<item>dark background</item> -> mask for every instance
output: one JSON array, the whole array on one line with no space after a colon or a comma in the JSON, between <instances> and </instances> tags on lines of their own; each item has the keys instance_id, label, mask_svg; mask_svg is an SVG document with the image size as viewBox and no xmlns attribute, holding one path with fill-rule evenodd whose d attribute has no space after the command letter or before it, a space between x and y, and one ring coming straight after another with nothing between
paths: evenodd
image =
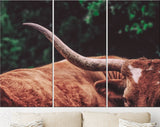
<instances>
[{"instance_id":1,"label":"dark background","mask_svg":"<svg viewBox=\"0 0 160 127\"><path fill-rule=\"evenodd\" d=\"M52 46L50 42L39 32L30 27L26 26L23 26L22 23L27 22L33 22L42 25L50 30L52 30L52 2L48 0L45 0L41 1L1 1L0 4L0 23L1 28L0 33L1 31L0 54L0 60L1 68L0 73L1 73L18 68L31 68L47 64L52 62Z\"/></svg>"},{"instance_id":2,"label":"dark background","mask_svg":"<svg viewBox=\"0 0 160 127\"><path fill-rule=\"evenodd\" d=\"M153 0L147 1L129 1L120 1L122 2L114 1L113 0L108 2L109 8L108 6L109 12L109 31L109 47L108 49L109 55L116 55L121 57L132 58L146 57L147 58L160 58L160 37L159 39L160 33L160 2L152 1Z\"/></svg>"},{"instance_id":3,"label":"dark background","mask_svg":"<svg viewBox=\"0 0 160 127\"><path fill-rule=\"evenodd\" d=\"M109 15L108 33L106 33L106 6L105 1L88 1L81 0L73 2L67 1L55 1L54 16L54 26L55 34L59 37L70 47L79 53L85 56L97 56L106 54L106 34L109 34L109 47L108 49L109 55L115 55L128 58L137 58L141 57L154 58L160 58L160 38L159 40L160 28L159 24L160 22L160 13L159 15L160 2L152 1L148 1L144 2L140 1L109 1L109 7L108 11ZM42 1L1 1L0 15L1 33L0 53L1 73L18 68L30 68L39 66L53 62L52 61L52 45L42 34L31 28L26 26L22 26L22 22L34 22L42 25L51 30L52 28L52 2L48 0L44 0ZM59 53L58 54L55 49L55 61L63 59Z\"/></svg>"},{"instance_id":4,"label":"dark background","mask_svg":"<svg viewBox=\"0 0 160 127\"><path fill-rule=\"evenodd\" d=\"M89 2L82 0L78 0L80 1L68 1L64 2L60 1L55 1L54 6L54 22L55 34L66 44L71 48L82 55L87 56L94 56L105 55L106 53L106 2L104 1L89 1ZM64 59L55 49L55 56L54 54L55 62L59 60Z\"/></svg>"}]
</instances>

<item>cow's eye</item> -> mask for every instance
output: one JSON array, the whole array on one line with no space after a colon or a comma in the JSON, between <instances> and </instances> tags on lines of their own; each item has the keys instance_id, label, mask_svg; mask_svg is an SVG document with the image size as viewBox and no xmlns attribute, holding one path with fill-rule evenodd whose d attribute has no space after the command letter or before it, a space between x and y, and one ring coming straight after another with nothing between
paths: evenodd
<instances>
[{"instance_id":1,"label":"cow's eye","mask_svg":"<svg viewBox=\"0 0 160 127\"><path fill-rule=\"evenodd\" d=\"M149 99L149 97L146 98L146 103L148 103Z\"/></svg>"}]
</instances>

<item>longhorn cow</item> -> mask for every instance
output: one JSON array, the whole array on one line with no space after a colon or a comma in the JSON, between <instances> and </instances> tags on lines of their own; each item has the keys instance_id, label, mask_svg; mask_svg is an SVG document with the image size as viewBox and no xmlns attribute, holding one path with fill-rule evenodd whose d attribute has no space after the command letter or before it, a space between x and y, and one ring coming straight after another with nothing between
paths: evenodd
<instances>
[{"instance_id":1,"label":"longhorn cow","mask_svg":"<svg viewBox=\"0 0 160 127\"><path fill-rule=\"evenodd\" d=\"M106 100L105 98L106 80L105 76L106 72L106 57L100 57L92 58L84 57L78 54L65 45L57 36L54 36L54 42L55 48L68 60L59 61L54 64L55 69L54 73L54 105L59 107L66 106L105 106ZM158 59L151 60L147 59L131 59L131 60L119 58L120 59L109 58L107 64L108 62L108 67L109 73L114 74L115 72L119 75L119 79L114 79L112 78L108 80L109 86L109 105L113 105L116 106L116 102L114 105L111 97L116 93L118 96L114 98L120 97L120 102L123 98L122 104L123 106L123 101L125 106L160 106L160 60ZM27 23L23 25L29 25L43 33L51 42L52 40L52 33L45 28L39 25L31 23ZM122 88L115 91L115 87Z\"/></svg>"},{"instance_id":2,"label":"longhorn cow","mask_svg":"<svg viewBox=\"0 0 160 127\"><path fill-rule=\"evenodd\" d=\"M54 79L55 91L55 103L54 101L55 106L105 106L104 96L105 86L106 79L102 78L98 78L100 74L104 76L106 71L106 59L95 59L82 56L78 54L72 50L67 46L56 36L54 36L54 42L55 48L70 62L69 64L66 60L55 63L55 75ZM114 98L120 101L119 105L123 106L160 106L160 59L150 59L142 58L138 59L134 59L112 58L111 55L107 61L108 65L108 71L109 71L108 75L114 75L115 72L118 77L118 79L113 78L108 80L109 88L109 102L112 106L112 98L115 93L118 96ZM118 87L118 90L116 92L114 87ZM36 28L33 24L32 26ZM71 65L74 64L75 66Z\"/></svg>"}]
</instances>

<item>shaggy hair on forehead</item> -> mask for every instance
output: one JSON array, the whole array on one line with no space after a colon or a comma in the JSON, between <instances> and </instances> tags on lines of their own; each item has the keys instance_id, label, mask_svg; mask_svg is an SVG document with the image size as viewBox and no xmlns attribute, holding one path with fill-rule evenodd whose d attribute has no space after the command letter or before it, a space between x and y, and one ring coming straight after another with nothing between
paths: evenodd
<instances>
[{"instance_id":1,"label":"shaggy hair on forehead","mask_svg":"<svg viewBox=\"0 0 160 127\"><path fill-rule=\"evenodd\" d=\"M160 82L159 84L160 78L160 72L159 74L160 66L160 60L158 59L149 60L147 59L142 58L140 59L133 60L129 60L123 65L122 69L122 73L125 77L124 79L128 78L126 79L128 80L124 80L125 82L127 81L125 90L124 95L128 102L128 105L131 106L144 106L142 107L148 106L152 106L152 107L156 106L160 106ZM135 76L137 76L136 78L138 78L137 82L135 81ZM140 71L137 70L139 69ZM140 76L139 74L140 72Z\"/></svg>"}]
</instances>

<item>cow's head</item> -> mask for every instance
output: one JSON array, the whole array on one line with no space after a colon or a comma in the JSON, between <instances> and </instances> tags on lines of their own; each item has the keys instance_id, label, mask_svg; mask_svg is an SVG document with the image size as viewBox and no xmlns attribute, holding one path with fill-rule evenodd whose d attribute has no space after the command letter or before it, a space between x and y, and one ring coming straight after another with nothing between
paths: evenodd
<instances>
[{"instance_id":1,"label":"cow's head","mask_svg":"<svg viewBox=\"0 0 160 127\"><path fill-rule=\"evenodd\" d=\"M142 107L147 106L160 106L160 60L156 59L151 60L147 59L138 59L136 60L128 60L122 67L122 74L124 75L125 79L124 79L126 87L124 94L125 105L128 106L137 106Z\"/></svg>"},{"instance_id":2,"label":"cow's head","mask_svg":"<svg viewBox=\"0 0 160 127\"><path fill-rule=\"evenodd\" d=\"M141 59L122 60L120 61L122 62L118 62L119 66L118 66L124 78L122 81L126 87L123 94L125 106L134 106L139 107L160 106L160 59L153 59L139 58ZM113 66L110 62L111 65L109 67L113 68Z\"/></svg>"}]
</instances>

